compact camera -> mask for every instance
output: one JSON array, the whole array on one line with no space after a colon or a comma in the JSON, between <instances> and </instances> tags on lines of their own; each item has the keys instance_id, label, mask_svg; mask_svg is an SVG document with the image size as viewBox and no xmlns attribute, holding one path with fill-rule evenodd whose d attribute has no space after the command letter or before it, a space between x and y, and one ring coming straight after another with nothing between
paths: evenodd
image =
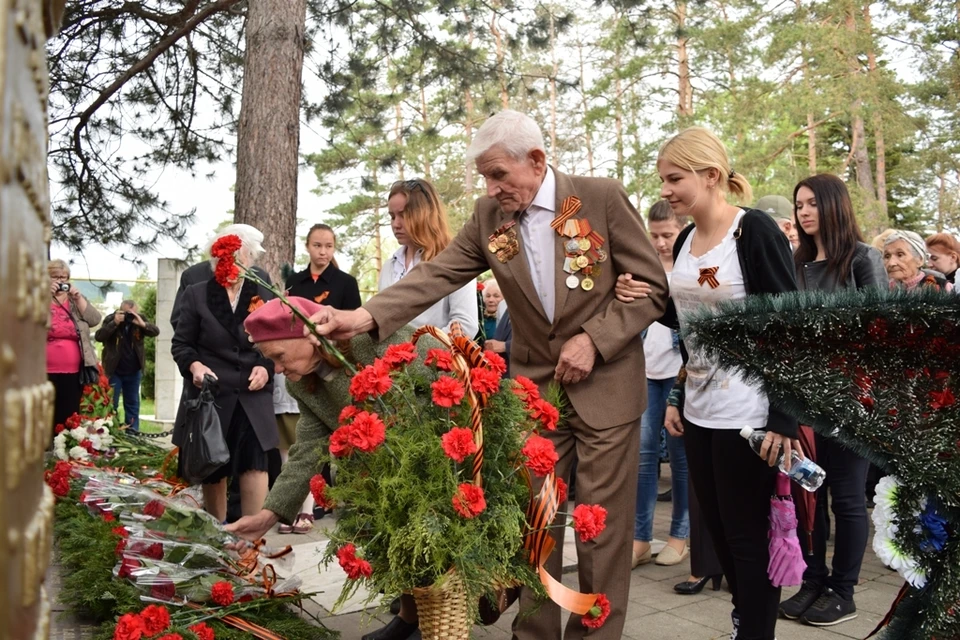
<instances>
[{"instance_id":1,"label":"compact camera","mask_svg":"<svg viewBox=\"0 0 960 640\"><path fill-rule=\"evenodd\" d=\"M134 316L132 313L128 312L124 312L124 321L127 323L132 323L134 320Z\"/></svg>"},{"instance_id":2,"label":"compact camera","mask_svg":"<svg viewBox=\"0 0 960 640\"><path fill-rule=\"evenodd\" d=\"M71 286L69 283L65 282L61 282L59 283L58 284L58 291L63 292L67 292L70 290Z\"/></svg>"}]
</instances>

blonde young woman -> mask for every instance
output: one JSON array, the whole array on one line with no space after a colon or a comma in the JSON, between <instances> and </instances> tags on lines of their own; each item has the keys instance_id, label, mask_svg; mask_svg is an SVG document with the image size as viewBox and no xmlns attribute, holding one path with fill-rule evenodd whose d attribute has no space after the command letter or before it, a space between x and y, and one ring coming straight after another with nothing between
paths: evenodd
<instances>
[{"instance_id":1,"label":"blonde young woman","mask_svg":"<svg viewBox=\"0 0 960 640\"><path fill-rule=\"evenodd\" d=\"M725 369L697 349L689 349L678 383L668 402L665 419L668 432L684 439L690 478L733 595L733 637L737 640L774 640L780 592L767 578L769 501L774 489L777 469L773 466L782 449L789 461L791 449L799 449L797 421L771 405L758 385L746 382L737 372ZM662 183L661 197L667 200L677 216L690 216L694 223L683 230L675 241L670 304L662 322L683 328L685 315L701 306L758 294L776 294L797 289L791 246L768 214L728 204L728 193L741 201L751 201L751 188L747 180L732 169L723 143L706 129L693 126L668 141L659 152L657 166ZM744 424L767 430L760 459L738 434ZM633 283L629 276L620 276L617 297L626 303L643 294L644 288Z\"/></svg>"},{"instance_id":2,"label":"blonde young woman","mask_svg":"<svg viewBox=\"0 0 960 640\"><path fill-rule=\"evenodd\" d=\"M432 184L422 178L396 182L388 194L388 209L391 221L391 228L400 247L382 268L378 290L383 290L399 281L421 262L428 262L437 256L452 240L445 208ZM466 337L476 336L479 329L475 281L471 281L429 308L409 323L415 327L430 325L449 331L452 323L457 322ZM398 614L385 626L363 636L363 640L404 640L418 634L418 617L415 603L411 596L402 596Z\"/></svg>"}]
</instances>

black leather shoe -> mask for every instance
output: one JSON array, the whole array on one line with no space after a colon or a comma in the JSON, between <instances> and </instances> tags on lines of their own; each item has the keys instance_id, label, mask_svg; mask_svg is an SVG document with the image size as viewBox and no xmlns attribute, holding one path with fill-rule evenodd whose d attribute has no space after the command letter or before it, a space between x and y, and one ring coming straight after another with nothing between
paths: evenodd
<instances>
[{"instance_id":1,"label":"black leather shoe","mask_svg":"<svg viewBox=\"0 0 960 640\"><path fill-rule=\"evenodd\" d=\"M418 624L405 622L399 616L395 616L386 626L362 636L362 640L408 640L414 633L418 631Z\"/></svg>"},{"instance_id":2,"label":"black leather shoe","mask_svg":"<svg viewBox=\"0 0 960 640\"><path fill-rule=\"evenodd\" d=\"M669 489L663 493L658 494L657 498L657 502L668 502L672 501L672 489Z\"/></svg>"},{"instance_id":3,"label":"black leather shoe","mask_svg":"<svg viewBox=\"0 0 960 640\"><path fill-rule=\"evenodd\" d=\"M722 583L722 575L717 575L713 576L705 576L693 581L686 581L679 583L674 586L674 591L683 595L692 595L699 594L703 589L708 580L712 580L712 589L717 592L720 588Z\"/></svg>"}]
</instances>

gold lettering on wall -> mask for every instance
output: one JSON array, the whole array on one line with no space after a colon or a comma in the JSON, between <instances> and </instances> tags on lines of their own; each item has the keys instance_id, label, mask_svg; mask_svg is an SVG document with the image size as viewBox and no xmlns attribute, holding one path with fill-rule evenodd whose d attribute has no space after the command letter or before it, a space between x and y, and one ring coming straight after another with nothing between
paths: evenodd
<instances>
[{"instance_id":1,"label":"gold lettering on wall","mask_svg":"<svg viewBox=\"0 0 960 640\"><path fill-rule=\"evenodd\" d=\"M42 579L46 572L49 565L54 499L53 493L48 486L44 484L44 490L40 505L24 533L24 540L21 569L21 606L28 607L35 603L39 594Z\"/></svg>"},{"instance_id":2,"label":"gold lettering on wall","mask_svg":"<svg viewBox=\"0 0 960 640\"><path fill-rule=\"evenodd\" d=\"M49 218L49 197L47 189L47 172L43 142L45 135L39 136L33 130L26 115L23 105L18 101L13 103L11 117L13 160L13 167L18 183L22 186L39 220L45 224Z\"/></svg>"},{"instance_id":3,"label":"gold lettering on wall","mask_svg":"<svg viewBox=\"0 0 960 640\"><path fill-rule=\"evenodd\" d=\"M18 486L27 465L39 462L51 438L51 428L53 417L55 389L49 381L28 388L16 389L8 389L3 395L4 438L6 449L6 486L9 491Z\"/></svg>"},{"instance_id":4,"label":"gold lettering on wall","mask_svg":"<svg viewBox=\"0 0 960 640\"><path fill-rule=\"evenodd\" d=\"M30 250L26 243L21 241L18 245L18 282L16 299L18 319L31 319L42 326L46 326L49 321L49 292L45 285L46 279L46 267L44 259L35 256Z\"/></svg>"},{"instance_id":5,"label":"gold lettering on wall","mask_svg":"<svg viewBox=\"0 0 960 640\"><path fill-rule=\"evenodd\" d=\"M22 436L21 432L24 424L23 407L20 390L16 389L8 389L4 395L4 436L6 452L6 485L8 491L18 487L26 462L22 450Z\"/></svg>"}]
</instances>

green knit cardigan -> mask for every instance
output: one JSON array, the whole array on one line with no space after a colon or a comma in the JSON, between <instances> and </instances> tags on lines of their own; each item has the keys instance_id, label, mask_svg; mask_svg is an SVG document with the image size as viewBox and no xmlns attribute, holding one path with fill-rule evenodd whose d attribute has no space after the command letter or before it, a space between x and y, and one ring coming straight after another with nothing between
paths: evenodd
<instances>
[{"instance_id":1,"label":"green knit cardigan","mask_svg":"<svg viewBox=\"0 0 960 640\"><path fill-rule=\"evenodd\" d=\"M350 375L345 369L338 369L329 380L324 380L315 375L307 376L296 382L286 380L288 393L298 402L300 414L296 429L296 441L289 451L289 456L265 501L264 508L276 513L282 523L293 524L309 491L309 483L312 477L320 472L319 456L330 435L338 426L338 417L343 408L353 401L349 393ZM360 368L372 363L375 358L381 357L390 345L409 341L414 329L408 326L398 331L383 342L377 343L366 332L351 339L348 358ZM427 349L441 347L440 343L426 334L417 341L419 357L411 366L420 368L419 374L436 377L436 371L423 365Z\"/></svg>"}]
</instances>

